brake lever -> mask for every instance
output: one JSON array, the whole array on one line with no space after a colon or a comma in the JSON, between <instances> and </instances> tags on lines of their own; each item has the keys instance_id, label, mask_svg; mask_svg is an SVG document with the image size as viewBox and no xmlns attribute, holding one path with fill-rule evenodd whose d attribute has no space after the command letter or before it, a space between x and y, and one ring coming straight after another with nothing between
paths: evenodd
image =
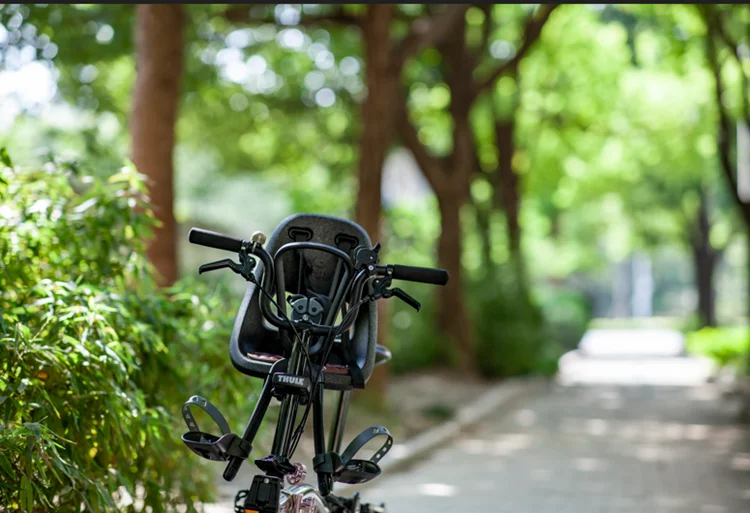
<instances>
[{"instance_id":1,"label":"brake lever","mask_svg":"<svg viewBox=\"0 0 750 513\"><path fill-rule=\"evenodd\" d=\"M388 288L393 281L389 278L385 277L385 278L376 279L373 283L373 290L370 296L371 300L386 299L394 296L400 299L419 312L421 308L421 304L414 298L399 288Z\"/></svg>"},{"instance_id":2,"label":"brake lever","mask_svg":"<svg viewBox=\"0 0 750 513\"><path fill-rule=\"evenodd\" d=\"M209 272L225 268L229 268L234 272L239 274L241 270L240 266L231 259L228 258L217 261L205 264L200 265L199 270L199 274L203 274L205 272Z\"/></svg>"},{"instance_id":3,"label":"brake lever","mask_svg":"<svg viewBox=\"0 0 750 513\"><path fill-rule=\"evenodd\" d=\"M401 289L399 288L394 288L389 290L390 294L400 299L413 308L418 312L420 311L421 307L421 303Z\"/></svg>"},{"instance_id":4,"label":"brake lever","mask_svg":"<svg viewBox=\"0 0 750 513\"><path fill-rule=\"evenodd\" d=\"M240 252L240 263L235 262L229 258L201 265L199 268L199 274L203 274L205 272L209 272L221 269L228 268L232 270L233 272L242 276L247 280L252 281L254 277L252 273L256 265L256 261L249 256L246 252Z\"/></svg>"}]
</instances>

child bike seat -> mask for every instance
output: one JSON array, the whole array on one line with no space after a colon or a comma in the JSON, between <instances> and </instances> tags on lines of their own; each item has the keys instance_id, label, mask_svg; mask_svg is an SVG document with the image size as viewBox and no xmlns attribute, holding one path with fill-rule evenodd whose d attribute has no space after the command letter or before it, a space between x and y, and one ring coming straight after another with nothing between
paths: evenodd
<instances>
[{"instance_id":1,"label":"child bike seat","mask_svg":"<svg viewBox=\"0 0 750 513\"><path fill-rule=\"evenodd\" d=\"M275 362L287 356L277 329L265 322L261 314L259 301L261 293L256 284L249 283L236 318L230 341L230 354L233 366L245 374L261 378L265 378ZM358 366L365 381L370 377L376 358L377 332L377 306L372 302L361 306L348 341L337 342L325 368L325 389L348 390L354 387L350 367L353 362ZM346 219L317 214L297 214L287 218L273 231L266 244L266 249L273 256L283 245L295 242L313 242L330 245L351 255L351 250L360 245L372 246L367 234L360 226ZM284 271L284 285L287 293L302 294L306 291L326 296L330 293L336 272L338 258L331 254L317 250L287 251L281 258ZM256 279L260 281L263 265L260 261L254 272ZM340 346L344 343L349 344L346 352Z\"/></svg>"}]
</instances>

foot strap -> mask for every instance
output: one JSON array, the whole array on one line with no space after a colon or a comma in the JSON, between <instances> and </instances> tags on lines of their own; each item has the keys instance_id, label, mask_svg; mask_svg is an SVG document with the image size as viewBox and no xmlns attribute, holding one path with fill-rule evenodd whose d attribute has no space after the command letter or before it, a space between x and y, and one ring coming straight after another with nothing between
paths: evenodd
<instances>
[{"instance_id":1,"label":"foot strap","mask_svg":"<svg viewBox=\"0 0 750 513\"><path fill-rule=\"evenodd\" d=\"M231 432L227 421L217 408L207 400L197 395L192 397L183 404L182 411L183 418L189 430L197 432L200 431L197 423L194 418L190 409L191 406L197 406L210 416L220 429L222 434L227 434Z\"/></svg>"},{"instance_id":2,"label":"foot strap","mask_svg":"<svg viewBox=\"0 0 750 513\"><path fill-rule=\"evenodd\" d=\"M389 452L393 444L393 438L389 431L384 426L375 426L365 430L350 443L341 455L341 460L344 466L354 457L359 450L371 440L379 436L385 436L386 440L380 448L370 459L369 461L376 464Z\"/></svg>"}]
</instances>

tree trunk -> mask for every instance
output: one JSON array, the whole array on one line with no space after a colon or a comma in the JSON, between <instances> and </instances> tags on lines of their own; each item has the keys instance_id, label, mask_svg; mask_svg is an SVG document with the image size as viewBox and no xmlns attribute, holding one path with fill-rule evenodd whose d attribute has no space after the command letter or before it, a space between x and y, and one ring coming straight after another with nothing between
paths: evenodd
<instances>
[{"instance_id":1,"label":"tree trunk","mask_svg":"<svg viewBox=\"0 0 750 513\"><path fill-rule=\"evenodd\" d=\"M441 355L446 363L451 356L450 349L458 350L458 364L466 371L471 371L476 367L474 362L471 325L465 305L465 295L461 260L463 244L463 232L460 220L461 207L470 200L470 180L474 173L477 160L469 114L475 98L472 76L473 69L465 44L466 23L461 23L451 35L440 46L446 65L446 80L451 92L450 114L453 120L453 145L445 184L435 190L441 215L441 233L438 245L438 264L451 274L447 286L439 288L439 323L442 333L450 342L451 348L445 348Z\"/></svg>"},{"instance_id":2,"label":"tree trunk","mask_svg":"<svg viewBox=\"0 0 750 513\"><path fill-rule=\"evenodd\" d=\"M180 88L180 79L183 67L183 11L181 5L137 5L136 10L135 42L137 75L134 93L131 123L132 145L132 159L138 170L147 176L149 194L156 217L160 224L148 246L147 255L159 274L159 284L170 285L177 279L176 223L173 210L174 197L173 186L173 152L175 141L175 124L177 116Z\"/></svg>"},{"instance_id":3,"label":"tree trunk","mask_svg":"<svg viewBox=\"0 0 750 513\"><path fill-rule=\"evenodd\" d=\"M449 271L450 277L447 285L439 288L439 322L440 332L449 340L449 347L444 347L440 352L440 356L444 363L449 363L453 356L450 349L458 349L458 362L463 369L468 370L473 369L473 347L471 343L471 332L465 305L465 295L461 259L463 244L463 237L460 220L460 211L465 199L461 194L446 192L437 196L441 215L441 232L438 244L438 266Z\"/></svg>"},{"instance_id":4,"label":"tree trunk","mask_svg":"<svg viewBox=\"0 0 750 513\"><path fill-rule=\"evenodd\" d=\"M359 185L355 209L355 219L368 233L374 242L380 240L382 171L386 156L394 131L398 79L399 73L392 66L389 32L394 5L375 4L368 6L368 13L363 19L363 33L366 67L366 83L368 92L362 108L363 132L360 141L360 150L358 172L358 181Z\"/></svg>"},{"instance_id":5,"label":"tree trunk","mask_svg":"<svg viewBox=\"0 0 750 513\"><path fill-rule=\"evenodd\" d=\"M706 194L701 190L699 207L696 220L696 224L691 242L694 258L696 287L698 295L698 313L702 327L711 326L716 326L715 305L714 273L718 258L718 252L711 246L709 237L711 229Z\"/></svg>"},{"instance_id":6,"label":"tree trunk","mask_svg":"<svg viewBox=\"0 0 750 513\"><path fill-rule=\"evenodd\" d=\"M491 213L493 208L475 204L474 207L477 229L480 239L481 262L484 273L490 273L494 268L494 264L492 258Z\"/></svg>"},{"instance_id":7,"label":"tree trunk","mask_svg":"<svg viewBox=\"0 0 750 513\"><path fill-rule=\"evenodd\" d=\"M368 5L368 10L363 19L363 33L366 69L366 83L368 92L362 108L363 131L359 145L358 190L355 208L355 221L369 233L373 244L382 239L381 211L382 170L394 131L399 70L393 69L389 33L394 6L381 4ZM377 367L368 382L366 392L358 395L371 409L384 409L388 382L388 365ZM378 343L387 347L390 317L387 302L381 300L378 304Z\"/></svg>"},{"instance_id":8,"label":"tree trunk","mask_svg":"<svg viewBox=\"0 0 750 513\"><path fill-rule=\"evenodd\" d=\"M698 311L701 327L716 327L715 304L714 275L716 261L715 254L711 251L706 251L705 247L693 248L693 252L695 265L695 274L698 296Z\"/></svg>"},{"instance_id":9,"label":"tree trunk","mask_svg":"<svg viewBox=\"0 0 750 513\"><path fill-rule=\"evenodd\" d=\"M505 216L511 261L516 271L519 285L525 290L526 286L526 278L521 243L521 229L519 221L521 202L520 180L513 168L513 159L515 152L515 143L514 139L515 123L512 118L505 121L497 120L495 125L496 143L498 154L498 167L495 174L496 180L495 197Z\"/></svg>"}]
</instances>

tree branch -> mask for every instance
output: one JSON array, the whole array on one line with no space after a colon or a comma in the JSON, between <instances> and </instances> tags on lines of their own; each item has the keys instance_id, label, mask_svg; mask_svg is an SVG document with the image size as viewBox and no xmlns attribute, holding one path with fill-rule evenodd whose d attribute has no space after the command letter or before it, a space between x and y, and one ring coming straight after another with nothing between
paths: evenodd
<instances>
[{"instance_id":1,"label":"tree branch","mask_svg":"<svg viewBox=\"0 0 750 513\"><path fill-rule=\"evenodd\" d=\"M418 134L416 129L409 119L406 103L406 95L402 93L402 97L396 122L398 133L404 145L412 154L431 187L436 194L444 188L446 179L443 169L443 164L440 159L433 156L428 153L427 149L419 139Z\"/></svg>"},{"instance_id":2,"label":"tree branch","mask_svg":"<svg viewBox=\"0 0 750 513\"><path fill-rule=\"evenodd\" d=\"M475 95L478 95L490 88L499 77L508 72L515 73L521 61L539 38L542 30L549 18L551 14L561 4L545 4L536 15L530 15L527 20L523 34L523 41L518 51L515 56L498 68L488 77L475 88Z\"/></svg>"},{"instance_id":3,"label":"tree branch","mask_svg":"<svg viewBox=\"0 0 750 513\"><path fill-rule=\"evenodd\" d=\"M482 38L478 47L473 53L473 57L475 60L485 54L489 47L489 41L492 31L492 22L491 17L493 4L478 4L477 6L483 11L485 16L482 29Z\"/></svg>"},{"instance_id":4,"label":"tree branch","mask_svg":"<svg viewBox=\"0 0 750 513\"><path fill-rule=\"evenodd\" d=\"M346 25L352 25L359 26L361 22L361 18L352 14L344 13L340 6L337 11L327 14L312 16L301 15L298 25L303 26L319 25L323 24ZM251 15L250 7L246 6L233 6L225 11L224 15L227 20L233 23L267 23L276 24L277 20L274 16L268 17L255 17ZM251 7L256 7L261 4L255 4Z\"/></svg>"},{"instance_id":5,"label":"tree branch","mask_svg":"<svg viewBox=\"0 0 750 513\"><path fill-rule=\"evenodd\" d=\"M706 50L707 58L715 83L715 100L719 117L717 144L719 152L720 167L737 205L740 209L745 224L750 228L750 205L743 202L739 195L735 165L731 162L731 145L729 137L731 122L725 108L722 104L722 97L725 90L721 75L721 64L718 58L716 45L714 39L718 34L716 23L718 22L716 15L705 8L700 9L708 28L708 35L706 39L707 46Z\"/></svg>"},{"instance_id":6,"label":"tree branch","mask_svg":"<svg viewBox=\"0 0 750 513\"><path fill-rule=\"evenodd\" d=\"M417 54L426 48L440 43L451 31L456 24L464 21L464 14L470 6L464 3L463 5L450 5L436 15L419 18L412 23L410 33L395 47L394 62L395 66L399 69L409 57Z\"/></svg>"},{"instance_id":7,"label":"tree branch","mask_svg":"<svg viewBox=\"0 0 750 513\"><path fill-rule=\"evenodd\" d=\"M395 20L402 21L409 23L415 22L414 21L418 18L415 16L409 15L405 13L401 10L396 8L395 10L394 8L394 14L393 16Z\"/></svg>"},{"instance_id":8,"label":"tree branch","mask_svg":"<svg viewBox=\"0 0 750 513\"><path fill-rule=\"evenodd\" d=\"M725 45L730 48L733 55L740 69L741 83L742 112L746 122L750 122L750 107L747 100L748 88L748 77L744 70L740 48L740 42L733 39L727 31L724 25L722 14L718 10L708 11L707 16L711 17L716 32Z\"/></svg>"}]
</instances>

